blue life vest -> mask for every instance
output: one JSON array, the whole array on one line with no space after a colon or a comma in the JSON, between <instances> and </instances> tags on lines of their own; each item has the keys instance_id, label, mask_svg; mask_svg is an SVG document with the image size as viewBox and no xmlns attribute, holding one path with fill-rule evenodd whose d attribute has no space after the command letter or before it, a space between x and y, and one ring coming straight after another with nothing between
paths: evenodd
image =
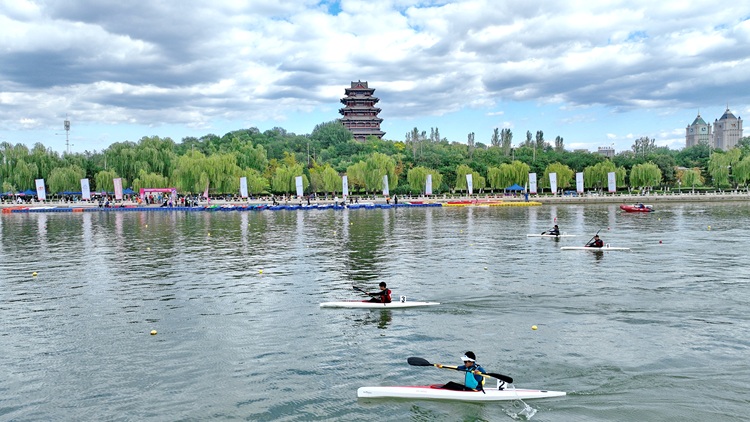
<instances>
[{"instance_id":1,"label":"blue life vest","mask_svg":"<svg viewBox=\"0 0 750 422\"><path fill-rule=\"evenodd\" d=\"M470 367L466 366L465 378L464 385L469 388L477 390L482 390L483 388L480 384L483 384L483 377L474 374L470 371L477 370L482 371L482 368L478 365L475 364ZM477 380L478 376L480 380Z\"/></svg>"}]
</instances>

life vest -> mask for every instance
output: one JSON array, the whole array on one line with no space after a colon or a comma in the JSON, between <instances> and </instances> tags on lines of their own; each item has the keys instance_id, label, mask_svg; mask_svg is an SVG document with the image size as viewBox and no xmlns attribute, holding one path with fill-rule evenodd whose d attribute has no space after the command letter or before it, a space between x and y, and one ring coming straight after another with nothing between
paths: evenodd
<instances>
[{"instance_id":1,"label":"life vest","mask_svg":"<svg viewBox=\"0 0 750 422\"><path fill-rule=\"evenodd\" d=\"M481 382L476 379L477 376L470 371L478 370L479 366L475 362L474 365L470 367L467 367L467 372L465 372L465 378L464 385L469 388L476 390L483 390L484 378L485 377L481 377Z\"/></svg>"},{"instance_id":2,"label":"life vest","mask_svg":"<svg viewBox=\"0 0 750 422\"><path fill-rule=\"evenodd\" d=\"M391 303L391 290L386 288L385 290L381 292L381 301L384 303Z\"/></svg>"}]
</instances>

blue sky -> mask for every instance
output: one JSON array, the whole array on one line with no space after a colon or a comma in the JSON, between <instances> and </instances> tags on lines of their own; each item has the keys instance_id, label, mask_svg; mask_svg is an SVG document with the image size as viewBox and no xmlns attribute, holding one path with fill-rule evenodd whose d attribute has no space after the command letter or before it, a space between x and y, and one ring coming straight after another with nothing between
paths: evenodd
<instances>
[{"instance_id":1,"label":"blue sky","mask_svg":"<svg viewBox=\"0 0 750 422\"><path fill-rule=\"evenodd\" d=\"M71 152L102 150L112 143L150 136L170 137L178 142L185 136L222 135L233 130L255 127L263 131L277 126L298 134L309 134L317 124L337 119L343 93L353 80L368 81L379 98L386 139L401 140L414 127L429 133L434 126L450 141L465 142L470 131L478 142L488 143L494 128L512 128L515 144L524 140L526 131L543 131L548 142L561 135L567 149L613 146L618 150L629 149L637 137L647 136L675 150L684 147L685 128L700 113L708 123L720 118L727 106L743 120L750 112L750 4L734 2L721 5L708 1L547 1L437 0L321 1L317 0L183 1L128 2L104 0L0 0L0 142L32 144L39 142L59 152L65 151L64 118L71 120Z\"/></svg>"}]
</instances>

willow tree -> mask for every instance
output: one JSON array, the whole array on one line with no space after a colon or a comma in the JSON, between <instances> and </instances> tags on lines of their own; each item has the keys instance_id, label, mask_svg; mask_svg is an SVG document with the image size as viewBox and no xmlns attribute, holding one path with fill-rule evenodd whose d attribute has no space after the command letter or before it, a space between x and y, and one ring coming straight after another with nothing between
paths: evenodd
<instances>
[{"instance_id":1,"label":"willow tree","mask_svg":"<svg viewBox=\"0 0 750 422\"><path fill-rule=\"evenodd\" d=\"M277 193L296 193L296 177L302 176L303 187L303 191L307 189L310 184L304 172L302 164L298 163L291 164L285 163L278 167L271 181L271 189Z\"/></svg>"},{"instance_id":2,"label":"willow tree","mask_svg":"<svg viewBox=\"0 0 750 422\"><path fill-rule=\"evenodd\" d=\"M564 189L569 188L572 184L574 173L574 171L568 166L558 162L555 162L548 165L545 169L543 176L539 182L540 187L551 188L549 177L550 174L555 173L556 175L557 185L558 189Z\"/></svg>"},{"instance_id":3,"label":"willow tree","mask_svg":"<svg viewBox=\"0 0 750 422\"><path fill-rule=\"evenodd\" d=\"M662 173L658 166L652 162L643 163L635 165L631 168L630 175L630 183L631 187L651 187L659 185L662 180Z\"/></svg>"},{"instance_id":4,"label":"willow tree","mask_svg":"<svg viewBox=\"0 0 750 422\"><path fill-rule=\"evenodd\" d=\"M514 184L525 185L528 181L528 176L530 169L529 165L517 160L509 164L505 163L502 164L498 167L490 167L488 170L488 176L487 178L492 189L503 189Z\"/></svg>"},{"instance_id":5,"label":"willow tree","mask_svg":"<svg viewBox=\"0 0 750 422\"><path fill-rule=\"evenodd\" d=\"M37 177L38 171L36 164L28 163L22 159L17 161L9 177L8 178L13 185L20 191L21 191L35 187L35 183L34 179Z\"/></svg>"},{"instance_id":6,"label":"willow tree","mask_svg":"<svg viewBox=\"0 0 750 422\"><path fill-rule=\"evenodd\" d=\"M677 175L680 185L691 186L693 189L697 186L703 186L704 182L701 172L699 168L695 168L691 169L681 169L677 171Z\"/></svg>"},{"instance_id":7,"label":"willow tree","mask_svg":"<svg viewBox=\"0 0 750 422\"><path fill-rule=\"evenodd\" d=\"M184 192L195 193L203 192L208 186L210 191L220 193L238 192L241 170L236 163L236 158L233 153L215 154L207 157L200 152L191 150L177 160L177 164L172 176L173 185L179 190Z\"/></svg>"},{"instance_id":8,"label":"willow tree","mask_svg":"<svg viewBox=\"0 0 750 422\"><path fill-rule=\"evenodd\" d=\"M246 177L247 181L248 193L253 194L260 194L267 191L270 187L269 182L257 169L252 168L248 168L242 172L242 176Z\"/></svg>"},{"instance_id":9,"label":"willow tree","mask_svg":"<svg viewBox=\"0 0 750 422\"><path fill-rule=\"evenodd\" d=\"M132 184L132 188L136 191L142 188L169 188L170 186L169 179L161 174L155 173L149 173L142 169L139 173L137 178L133 180Z\"/></svg>"},{"instance_id":10,"label":"willow tree","mask_svg":"<svg viewBox=\"0 0 750 422\"><path fill-rule=\"evenodd\" d=\"M51 192L73 191L77 191L81 189L80 180L85 178L85 171L81 168L77 166L68 166L66 167L58 167L52 170L51 171L46 181L48 184Z\"/></svg>"},{"instance_id":11,"label":"willow tree","mask_svg":"<svg viewBox=\"0 0 750 422\"><path fill-rule=\"evenodd\" d=\"M610 160L606 160L587 167L584 170L584 186L587 188L602 188L608 186L608 175L611 171L615 173L616 187L625 187L625 181L627 173L626 169L623 167L618 167Z\"/></svg>"},{"instance_id":12,"label":"willow tree","mask_svg":"<svg viewBox=\"0 0 750 422\"><path fill-rule=\"evenodd\" d=\"M337 171L332 168L330 164L320 165L314 162L313 167L309 169L310 177L310 184L313 192L319 192L332 193L342 191L342 183L341 178Z\"/></svg>"},{"instance_id":13,"label":"willow tree","mask_svg":"<svg viewBox=\"0 0 750 422\"><path fill-rule=\"evenodd\" d=\"M709 159L708 166L708 172L713 180L715 186L717 187L730 185L729 176L731 168L739 161L741 154L741 150L737 147L725 152L714 152Z\"/></svg>"},{"instance_id":14,"label":"willow tree","mask_svg":"<svg viewBox=\"0 0 750 422\"><path fill-rule=\"evenodd\" d=\"M95 183L96 191L103 192L110 192L114 191L114 182L113 180L119 177L117 173L113 170L104 170L97 173L94 178ZM123 187L127 185L125 177L122 182Z\"/></svg>"},{"instance_id":15,"label":"willow tree","mask_svg":"<svg viewBox=\"0 0 750 422\"><path fill-rule=\"evenodd\" d=\"M407 182L412 191L416 191L421 193L425 193L427 176L431 174L432 180L433 192L437 192L442 183L443 176L436 170L420 166L410 169L407 173Z\"/></svg>"},{"instance_id":16,"label":"willow tree","mask_svg":"<svg viewBox=\"0 0 750 422\"><path fill-rule=\"evenodd\" d=\"M389 189L395 189L398 185L398 175L396 171L396 163L394 159L386 154L376 152L369 155L366 159L351 166L347 167L347 174L355 185L363 187L366 192L375 192L383 190L383 176L387 175L388 179Z\"/></svg>"},{"instance_id":17,"label":"willow tree","mask_svg":"<svg viewBox=\"0 0 750 422\"><path fill-rule=\"evenodd\" d=\"M750 179L750 154L734 164L731 169L731 174L734 181L737 185L743 185L747 186Z\"/></svg>"},{"instance_id":18,"label":"willow tree","mask_svg":"<svg viewBox=\"0 0 750 422\"><path fill-rule=\"evenodd\" d=\"M483 190L486 186L486 179L477 172L472 169L468 166L464 164L457 166L456 173L455 190L462 191L468 191L466 176L468 174L472 174L472 182L473 190L478 191Z\"/></svg>"}]
</instances>

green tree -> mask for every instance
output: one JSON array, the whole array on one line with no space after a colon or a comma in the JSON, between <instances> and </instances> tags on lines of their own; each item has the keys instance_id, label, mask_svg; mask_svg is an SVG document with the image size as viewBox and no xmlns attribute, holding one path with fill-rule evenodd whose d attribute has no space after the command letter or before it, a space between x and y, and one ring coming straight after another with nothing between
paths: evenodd
<instances>
[{"instance_id":1,"label":"green tree","mask_svg":"<svg viewBox=\"0 0 750 422\"><path fill-rule=\"evenodd\" d=\"M76 191L80 190L80 180L85 177L85 172L82 168L75 166L71 166L67 167L57 167L51 171L46 181L51 192L56 193L67 191Z\"/></svg>"},{"instance_id":2,"label":"green tree","mask_svg":"<svg viewBox=\"0 0 750 422\"><path fill-rule=\"evenodd\" d=\"M708 172L713 180L714 186L719 187L730 185L729 176L731 167L739 161L741 154L741 150L737 148L733 148L725 152L716 152L711 155L708 165Z\"/></svg>"},{"instance_id":3,"label":"green tree","mask_svg":"<svg viewBox=\"0 0 750 422\"><path fill-rule=\"evenodd\" d=\"M558 189L565 189L571 186L575 172L568 166L558 162L555 162L548 165L543 172L543 176L539 182L539 186L542 187L551 188L549 177L549 174L554 173L557 175L557 185Z\"/></svg>"},{"instance_id":4,"label":"green tree","mask_svg":"<svg viewBox=\"0 0 750 422\"><path fill-rule=\"evenodd\" d=\"M658 186L662 181L662 175L661 171L657 165L649 161L648 163L638 164L633 167L630 172L630 185L633 187L646 187L651 188L654 186Z\"/></svg>"},{"instance_id":5,"label":"green tree","mask_svg":"<svg viewBox=\"0 0 750 422\"><path fill-rule=\"evenodd\" d=\"M415 192L425 193L427 176L432 175L433 194L439 192L439 188L442 184L442 175L436 170L419 166L409 170L407 174L407 181L411 190Z\"/></svg>"},{"instance_id":6,"label":"green tree","mask_svg":"<svg viewBox=\"0 0 750 422\"><path fill-rule=\"evenodd\" d=\"M95 183L96 191L101 192L114 192L114 179L119 177L114 170L104 170L97 173L94 179ZM123 186L127 186L126 179L123 178L122 183Z\"/></svg>"}]
</instances>

